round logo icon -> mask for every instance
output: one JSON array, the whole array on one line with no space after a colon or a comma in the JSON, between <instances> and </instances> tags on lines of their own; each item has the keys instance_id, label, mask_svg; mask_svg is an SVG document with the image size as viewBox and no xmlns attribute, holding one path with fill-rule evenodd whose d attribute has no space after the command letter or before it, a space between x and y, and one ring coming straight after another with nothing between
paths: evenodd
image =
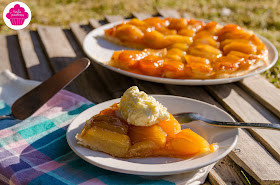
<instances>
[{"instance_id":1,"label":"round logo icon","mask_svg":"<svg viewBox=\"0 0 280 185\"><path fill-rule=\"evenodd\" d=\"M24 28L30 23L31 19L31 12L28 6L24 3L17 1L16 1L7 5L4 10L3 15L3 19L6 25L10 28L14 30L19 30Z\"/></svg>"}]
</instances>

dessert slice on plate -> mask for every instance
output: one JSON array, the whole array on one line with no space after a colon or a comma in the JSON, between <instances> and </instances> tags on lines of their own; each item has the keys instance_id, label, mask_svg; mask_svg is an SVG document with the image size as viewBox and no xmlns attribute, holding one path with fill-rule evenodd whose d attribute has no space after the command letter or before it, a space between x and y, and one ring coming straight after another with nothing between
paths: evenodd
<instances>
[{"instance_id":1,"label":"dessert slice on plate","mask_svg":"<svg viewBox=\"0 0 280 185\"><path fill-rule=\"evenodd\" d=\"M133 86L124 93L119 103L116 103L87 120L81 132L76 135L77 143L96 151L101 151L116 157L126 158L145 157L155 157L159 156L164 157L170 157L187 158L199 154L205 154L213 152L218 148L217 144L210 144L203 138L190 129L181 129L181 126L178 122L167 110L167 108L162 105L152 97L141 91L135 86Z\"/></svg>"}]
</instances>

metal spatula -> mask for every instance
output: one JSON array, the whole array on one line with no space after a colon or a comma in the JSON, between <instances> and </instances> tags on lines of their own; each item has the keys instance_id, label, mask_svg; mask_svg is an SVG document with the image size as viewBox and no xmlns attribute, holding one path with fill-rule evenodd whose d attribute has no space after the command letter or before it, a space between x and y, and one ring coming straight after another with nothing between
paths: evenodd
<instances>
[{"instance_id":1,"label":"metal spatula","mask_svg":"<svg viewBox=\"0 0 280 185\"><path fill-rule=\"evenodd\" d=\"M13 104L11 109L12 111L11 115L0 116L0 120L5 119L18 119L23 120L30 116L36 111L51 98L60 90L66 86L74 79L80 74L90 65L90 61L86 58L82 58L72 63L39 85L21 97L15 102Z\"/></svg>"}]
</instances>

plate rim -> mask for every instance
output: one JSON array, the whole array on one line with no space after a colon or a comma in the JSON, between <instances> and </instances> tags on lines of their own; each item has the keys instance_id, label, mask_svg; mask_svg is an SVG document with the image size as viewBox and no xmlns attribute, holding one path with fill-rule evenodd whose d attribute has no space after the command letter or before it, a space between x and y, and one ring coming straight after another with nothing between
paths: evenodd
<instances>
[{"instance_id":1,"label":"plate rim","mask_svg":"<svg viewBox=\"0 0 280 185\"><path fill-rule=\"evenodd\" d=\"M160 172L152 171L146 171L132 170L134 169L127 170L120 168L116 167L112 167L108 165L101 164L97 162L93 161L88 158L87 158L81 154L76 150L74 144L72 147L72 142L70 141L69 134L71 126L77 118L77 117L81 115L85 112L90 110L96 108L95 106L103 104L121 100L119 99L121 98L117 98L115 99L109 100L96 105L82 112L76 117L72 120L68 127L66 132L66 136L67 142L70 147L72 151L84 160L91 164L104 169L112 171L117 172L128 174L140 175L157 176L167 175L178 174L192 171L215 163L230 153L235 146L237 142L239 136L239 132L238 128L232 128L235 132L234 139L233 141L227 150L226 150L220 155L206 162L191 168L186 168L183 170L176 170ZM225 111L218 107L202 101L190 98L180 96L170 95L164 95L152 94L153 97L171 98L175 98L184 99L188 101L193 101L200 104L210 106L216 109L217 109L225 114L234 121L234 118L229 114ZM115 158L111 156L110 156L110 158ZM79 123L82 124L84 123ZM178 161L181 162L183 161Z\"/></svg>"},{"instance_id":2,"label":"plate rim","mask_svg":"<svg viewBox=\"0 0 280 185\"><path fill-rule=\"evenodd\" d=\"M124 20L106 24L99 27L89 32L86 36L83 42L83 50L88 57L93 61L98 64L108 69L118 73L126 76L131 77L142 80L159 83L165 84L184 85L211 85L224 84L233 82L241 80L261 73L269 69L273 66L274 66L277 61L279 55L277 50L275 46L266 38L256 33L253 33L262 40L267 47L271 47L273 52L275 56L271 62L270 60L270 64L265 67L264 68L259 70L255 70L247 74L241 76L228 78L210 79L176 79L157 77L140 74L137 74L123 70L122 69L113 67L102 62L93 57L87 49L86 44L87 40L90 39L91 35L96 32L100 30L104 30L104 28L112 26L131 20L132 19L126 19ZM196 20L201 20L206 22L210 20L198 19ZM221 23L219 24L223 24L225 23Z\"/></svg>"}]
</instances>

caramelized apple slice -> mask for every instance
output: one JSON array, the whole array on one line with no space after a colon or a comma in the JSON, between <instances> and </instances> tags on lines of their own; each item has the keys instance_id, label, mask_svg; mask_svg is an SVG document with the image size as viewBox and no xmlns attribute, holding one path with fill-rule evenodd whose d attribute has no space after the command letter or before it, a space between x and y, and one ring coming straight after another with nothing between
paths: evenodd
<instances>
[{"instance_id":1,"label":"caramelized apple slice","mask_svg":"<svg viewBox=\"0 0 280 185\"><path fill-rule=\"evenodd\" d=\"M188 28L183 28L185 29L180 29L178 32L179 35L185 36L192 37L195 33L194 29Z\"/></svg>"},{"instance_id":2,"label":"caramelized apple slice","mask_svg":"<svg viewBox=\"0 0 280 185\"><path fill-rule=\"evenodd\" d=\"M155 56L151 55L146 57L145 58L140 60L139 63L139 68L143 73L144 74L152 76L161 76L162 72L162 67L164 63L164 60L160 57Z\"/></svg>"},{"instance_id":3,"label":"caramelized apple slice","mask_svg":"<svg viewBox=\"0 0 280 185\"><path fill-rule=\"evenodd\" d=\"M159 32L155 30L147 32L144 34L143 41L144 43L151 48L156 49L166 48L165 47L165 45L163 45L164 37L164 35Z\"/></svg>"},{"instance_id":4,"label":"caramelized apple slice","mask_svg":"<svg viewBox=\"0 0 280 185\"><path fill-rule=\"evenodd\" d=\"M192 46L199 45L199 44L204 45L209 45L216 48L219 48L219 43L215 41L212 37L202 37L204 38L199 38L194 40Z\"/></svg>"},{"instance_id":5,"label":"caramelized apple slice","mask_svg":"<svg viewBox=\"0 0 280 185\"><path fill-rule=\"evenodd\" d=\"M243 43L247 44L249 41L248 40L240 39L226 39L220 43L220 48L223 49L224 47L232 42L234 42L234 41L239 43Z\"/></svg>"},{"instance_id":6,"label":"caramelized apple slice","mask_svg":"<svg viewBox=\"0 0 280 185\"><path fill-rule=\"evenodd\" d=\"M169 24L168 28L171 29L179 30L187 27L188 23L188 20L184 18L167 18L168 22L169 20Z\"/></svg>"},{"instance_id":7,"label":"caramelized apple slice","mask_svg":"<svg viewBox=\"0 0 280 185\"><path fill-rule=\"evenodd\" d=\"M240 66L240 58L236 57L227 56L223 56L219 58L215 61L214 67L218 74L219 73L229 73L229 74L237 70Z\"/></svg>"},{"instance_id":8,"label":"caramelized apple slice","mask_svg":"<svg viewBox=\"0 0 280 185\"><path fill-rule=\"evenodd\" d=\"M126 154L131 145L130 140L130 139L127 135L121 134L107 130L107 129L100 128L96 126L94 126L88 129L87 129L83 135L77 135L76 137L78 141L78 143L89 147L93 150L101 151L117 157L124 157Z\"/></svg>"},{"instance_id":9,"label":"caramelized apple slice","mask_svg":"<svg viewBox=\"0 0 280 185\"><path fill-rule=\"evenodd\" d=\"M246 54L242 52L236 51L231 51L226 55L229 56L234 56L240 58L245 58L245 59L249 57L251 55Z\"/></svg>"},{"instance_id":10,"label":"caramelized apple slice","mask_svg":"<svg viewBox=\"0 0 280 185\"><path fill-rule=\"evenodd\" d=\"M105 115L97 115L95 116L94 116L86 122L87 126L88 124L92 127L94 126L105 129L121 134L125 134L126 135L128 131L128 129L127 125L120 120L121 119L115 116Z\"/></svg>"},{"instance_id":11,"label":"caramelized apple slice","mask_svg":"<svg viewBox=\"0 0 280 185\"><path fill-rule=\"evenodd\" d=\"M238 30L234 31L230 31L221 35L218 36L218 40L221 41L223 41L227 39L242 39L247 40L251 37L251 33L247 32L243 30Z\"/></svg>"},{"instance_id":12,"label":"caramelized apple slice","mask_svg":"<svg viewBox=\"0 0 280 185\"><path fill-rule=\"evenodd\" d=\"M192 38L190 37L179 35L167 35L169 36L165 36L164 41L165 42L163 42L165 46L168 46L175 43L185 43L189 45L192 43Z\"/></svg>"},{"instance_id":13,"label":"caramelized apple slice","mask_svg":"<svg viewBox=\"0 0 280 185\"><path fill-rule=\"evenodd\" d=\"M222 55L222 52L220 50L209 45L195 45L197 46L191 47L189 48L187 53L191 55L198 56L198 57L207 58L211 61L215 60L217 58Z\"/></svg>"},{"instance_id":14,"label":"caramelized apple slice","mask_svg":"<svg viewBox=\"0 0 280 185\"><path fill-rule=\"evenodd\" d=\"M180 57L181 59L185 54L186 56L186 52L180 49L176 48L172 48L168 50L166 56L167 58L169 54L170 55L176 55Z\"/></svg>"},{"instance_id":15,"label":"caramelized apple slice","mask_svg":"<svg viewBox=\"0 0 280 185\"><path fill-rule=\"evenodd\" d=\"M162 121L158 123L158 124L167 135L167 137L173 137L173 136L181 131L181 126L179 122L174 118L172 114L170 114L170 118L167 120Z\"/></svg>"},{"instance_id":16,"label":"caramelized apple slice","mask_svg":"<svg viewBox=\"0 0 280 185\"><path fill-rule=\"evenodd\" d=\"M169 49L174 48L175 48L179 49L183 51L187 51L187 50L189 46L188 44L184 43L176 43L171 45L170 44Z\"/></svg>"},{"instance_id":17,"label":"caramelized apple slice","mask_svg":"<svg viewBox=\"0 0 280 185\"><path fill-rule=\"evenodd\" d=\"M206 58L198 57L190 55L185 55L185 59L187 63L185 66L186 69L190 68L189 69L191 70L192 78L207 78L211 77L214 73L213 72L213 68L211 65L210 61Z\"/></svg>"},{"instance_id":18,"label":"caramelized apple slice","mask_svg":"<svg viewBox=\"0 0 280 185\"><path fill-rule=\"evenodd\" d=\"M107 108L101 111L100 111L99 115L108 115L115 116L116 114L116 112L119 108L119 103L114 103L114 104Z\"/></svg>"},{"instance_id":19,"label":"caramelized apple slice","mask_svg":"<svg viewBox=\"0 0 280 185\"><path fill-rule=\"evenodd\" d=\"M172 137L168 140L167 145L166 145L168 149L173 151L179 155L190 155L199 153L204 152L210 152L210 148L208 142L203 138L199 135L194 132L190 129L184 129L173 137Z\"/></svg>"},{"instance_id":20,"label":"caramelized apple slice","mask_svg":"<svg viewBox=\"0 0 280 185\"><path fill-rule=\"evenodd\" d=\"M171 56L168 56L169 58L165 60L165 62L163 68L162 76L164 77L171 78L183 78L185 76L184 69L184 64L181 60L181 59L182 58L177 55L174 56L174 60L172 60ZM180 58L175 58L176 56Z\"/></svg>"},{"instance_id":21,"label":"caramelized apple slice","mask_svg":"<svg viewBox=\"0 0 280 185\"><path fill-rule=\"evenodd\" d=\"M140 29L133 25L128 24L124 24L116 28L116 37L123 41L129 41L131 42L135 41L139 41L138 42L143 38L144 34Z\"/></svg>"},{"instance_id":22,"label":"caramelized apple slice","mask_svg":"<svg viewBox=\"0 0 280 185\"><path fill-rule=\"evenodd\" d=\"M123 50L125 51L117 52L117 53L113 55L113 65L122 69L128 69L135 68L138 64L138 60L139 60L147 56L147 54L145 52L133 50Z\"/></svg>"},{"instance_id":23,"label":"caramelized apple slice","mask_svg":"<svg viewBox=\"0 0 280 185\"><path fill-rule=\"evenodd\" d=\"M128 132L128 136L130 137L132 144L134 144L140 142L149 140L154 142L155 143L160 147L161 147L165 146L166 140L166 134L161 128L161 127L156 124L156 125L146 127L138 126L130 126Z\"/></svg>"},{"instance_id":24,"label":"caramelized apple slice","mask_svg":"<svg viewBox=\"0 0 280 185\"><path fill-rule=\"evenodd\" d=\"M127 153L126 157L146 157L154 155L155 151L159 149L160 148L157 144L152 141L148 140L144 141L143 141L136 143L130 147Z\"/></svg>"},{"instance_id":25,"label":"caramelized apple slice","mask_svg":"<svg viewBox=\"0 0 280 185\"><path fill-rule=\"evenodd\" d=\"M242 52L248 54L256 54L257 51L257 47L254 45L248 42L246 43L242 43L235 41L232 42L228 44L223 47L223 51L224 55L226 55L231 51L237 51Z\"/></svg>"}]
</instances>

